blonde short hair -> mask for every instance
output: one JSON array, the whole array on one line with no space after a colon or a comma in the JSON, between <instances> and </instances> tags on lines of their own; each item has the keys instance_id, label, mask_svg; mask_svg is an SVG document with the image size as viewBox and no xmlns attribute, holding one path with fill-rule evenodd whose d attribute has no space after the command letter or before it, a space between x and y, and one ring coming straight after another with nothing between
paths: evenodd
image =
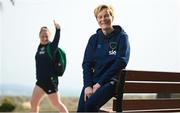
<instances>
[{"instance_id":1,"label":"blonde short hair","mask_svg":"<svg viewBox=\"0 0 180 113\"><path fill-rule=\"evenodd\" d=\"M100 5L94 9L94 14L97 19L98 14L104 9L107 9L112 17L114 18L114 10L112 6L111 5L107 5L104 4Z\"/></svg>"},{"instance_id":2,"label":"blonde short hair","mask_svg":"<svg viewBox=\"0 0 180 113\"><path fill-rule=\"evenodd\" d=\"M49 32L50 33L49 29L45 26L44 26L40 28L39 37L41 33L44 32Z\"/></svg>"}]
</instances>

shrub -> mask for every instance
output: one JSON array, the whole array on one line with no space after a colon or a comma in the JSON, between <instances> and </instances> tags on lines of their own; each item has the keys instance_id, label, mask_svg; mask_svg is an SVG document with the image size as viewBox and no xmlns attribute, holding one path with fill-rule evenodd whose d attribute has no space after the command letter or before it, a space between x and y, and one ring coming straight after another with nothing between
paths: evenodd
<instances>
[{"instance_id":1,"label":"shrub","mask_svg":"<svg viewBox=\"0 0 180 113\"><path fill-rule=\"evenodd\" d=\"M7 98L6 98L2 100L2 103L0 107L0 112L11 112L15 110L16 106L11 99Z\"/></svg>"}]
</instances>

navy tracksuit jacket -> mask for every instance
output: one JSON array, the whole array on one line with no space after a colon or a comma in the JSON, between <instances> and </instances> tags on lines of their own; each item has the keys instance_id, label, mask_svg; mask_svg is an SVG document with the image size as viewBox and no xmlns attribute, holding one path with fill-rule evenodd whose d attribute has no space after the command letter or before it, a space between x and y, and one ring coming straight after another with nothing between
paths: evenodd
<instances>
[{"instance_id":1,"label":"navy tracksuit jacket","mask_svg":"<svg viewBox=\"0 0 180 113\"><path fill-rule=\"evenodd\" d=\"M91 86L96 83L100 83L98 84L103 85L107 82L110 81L112 77L113 77L118 74L117 73L119 69L124 69L128 63L130 51L130 48L127 35L124 31L120 26L114 26L114 30L115 29L112 33L107 36L104 35L100 29L98 29L96 34L92 35L90 39L86 48L84 57L83 64L84 85L85 87L90 86Z\"/></svg>"},{"instance_id":2,"label":"navy tracksuit jacket","mask_svg":"<svg viewBox=\"0 0 180 113\"><path fill-rule=\"evenodd\" d=\"M56 71L55 71L53 62L52 61L49 57L47 51L47 45L49 44L44 45L40 44L36 53L35 59L36 61L36 79L39 81L43 81L41 82L49 80L50 77L56 75ZM54 39L51 43L52 47L52 50L53 54L56 54L56 50L57 51L60 38L60 30L58 29L56 29L56 33L55 34Z\"/></svg>"},{"instance_id":3,"label":"navy tracksuit jacket","mask_svg":"<svg viewBox=\"0 0 180 113\"><path fill-rule=\"evenodd\" d=\"M116 79L118 71L125 68L129 60L130 52L130 47L127 34L124 31L120 26L113 26L114 30L114 31L109 34L105 36L102 31L101 29L98 29L96 34L92 35L89 40L85 51L83 63L82 65L83 69L83 75L84 85L80 98L78 108L78 112L83 112L98 111L100 107L108 101L114 94L115 90L114 83L110 82L114 79ZM91 87L98 82L101 86L101 88L96 91L88 100L87 102L84 102L84 89L89 86Z\"/></svg>"}]
</instances>

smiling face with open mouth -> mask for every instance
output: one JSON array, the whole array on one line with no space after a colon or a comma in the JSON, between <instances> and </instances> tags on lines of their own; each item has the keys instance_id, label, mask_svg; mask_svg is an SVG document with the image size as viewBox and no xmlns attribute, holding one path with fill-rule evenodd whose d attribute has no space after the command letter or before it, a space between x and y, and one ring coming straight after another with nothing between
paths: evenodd
<instances>
[{"instance_id":1,"label":"smiling face with open mouth","mask_svg":"<svg viewBox=\"0 0 180 113\"><path fill-rule=\"evenodd\" d=\"M98 23L102 30L103 31L108 31L112 29L113 29L112 24L113 20L113 16L111 16L109 10L106 8L103 9L98 13L97 18L96 17Z\"/></svg>"},{"instance_id":2,"label":"smiling face with open mouth","mask_svg":"<svg viewBox=\"0 0 180 113\"><path fill-rule=\"evenodd\" d=\"M40 30L39 34L40 42L42 45L46 45L49 41L50 36L50 32L48 28L46 27L42 27Z\"/></svg>"}]
</instances>

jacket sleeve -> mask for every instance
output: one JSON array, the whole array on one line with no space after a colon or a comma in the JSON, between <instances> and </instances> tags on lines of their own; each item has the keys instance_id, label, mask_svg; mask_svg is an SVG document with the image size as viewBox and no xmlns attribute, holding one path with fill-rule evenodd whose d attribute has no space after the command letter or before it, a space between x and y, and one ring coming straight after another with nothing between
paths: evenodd
<instances>
[{"instance_id":1,"label":"jacket sleeve","mask_svg":"<svg viewBox=\"0 0 180 113\"><path fill-rule=\"evenodd\" d=\"M93 84L93 77L92 79L93 73L93 54L94 50L93 45L94 47L93 43L94 44L92 40L92 36L89 40L85 50L84 57L82 65L83 71L83 77L84 87L92 86Z\"/></svg>"},{"instance_id":2,"label":"jacket sleeve","mask_svg":"<svg viewBox=\"0 0 180 113\"><path fill-rule=\"evenodd\" d=\"M117 74L120 69L124 69L126 66L129 60L130 52L130 47L127 34L124 34L120 36L118 48L116 55L116 59L109 69L104 73L98 82L101 86L107 82L109 80L116 74Z\"/></svg>"},{"instance_id":3,"label":"jacket sleeve","mask_svg":"<svg viewBox=\"0 0 180 113\"><path fill-rule=\"evenodd\" d=\"M57 51L60 38L60 29L56 29L55 35L53 40L51 44L52 48L53 55L55 55L56 51Z\"/></svg>"}]
</instances>

